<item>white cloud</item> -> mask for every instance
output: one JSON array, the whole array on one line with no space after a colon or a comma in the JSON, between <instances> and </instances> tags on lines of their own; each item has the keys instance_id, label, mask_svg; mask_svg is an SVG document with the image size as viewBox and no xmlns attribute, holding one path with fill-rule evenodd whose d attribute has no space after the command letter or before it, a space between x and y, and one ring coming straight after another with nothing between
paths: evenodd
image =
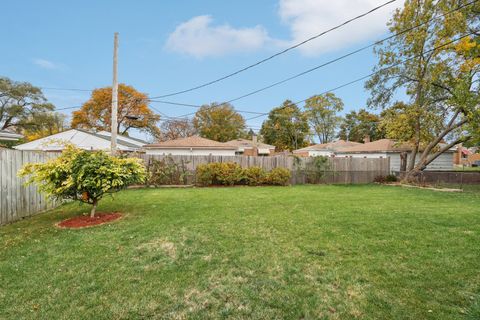
<instances>
[{"instance_id":1,"label":"white cloud","mask_svg":"<svg viewBox=\"0 0 480 320\"><path fill-rule=\"evenodd\" d=\"M279 15L282 20L290 29L291 33L292 43L298 43L312 36L328 29L369 10L379 5L385 1L377 0L280 0L279 9ZM315 55L330 51L333 51L350 46L369 39L373 39L387 31L386 24L395 8L403 5L403 0L394 3L380 9L341 28L331 32L300 47L300 50L307 55Z\"/></svg>"},{"instance_id":2,"label":"white cloud","mask_svg":"<svg viewBox=\"0 0 480 320\"><path fill-rule=\"evenodd\" d=\"M45 69L60 69L62 66L51 61L44 59L39 58L35 58L34 60L33 58L33 63L38 66Z\"/></svg>"},{"instance_id":3,"label":"white cloud","mask_svg":"<svg viewBox=\"0 0 480 320\"><path fill-rule=\"evenodd\" d=\"M227 24L216 26L212 25L213 17L206 15L202 15L193 18L177 26L174 32L169 37L165 46L170 50L186 54L199 58L210 56L219 56L230 53L253 51L261 48L267 43L271 41L266 30L262 26L258 25L250 28L234 28Z\"/></svg>"},{"instance_id":4,"label":"white cloud","mask_svg":"<svg viewBox=\"0 0 480 320\"><path fill-rule=\"evenodd\" d=\"M197 16L177 26L174 32L170 34L166 44L166 49L200 58L211 56L219 56L232 53L253 51L261 49L267 46L284 47L296 44L370 10L385 2L383 0L279 0L278 14L280 19L290 30L290 39L286 40L275 39L270 37L266 29L260 25L247 28L235 28L227 24L221 25L213 25L213 18L208 15ZM334 51L357 44L363 41L376 40L388 30L386 25L395 9L403 5L404 0L399 0L342 27L299 47L299 49L303 54L311 56Z\"/></svg>"}]
</instances>

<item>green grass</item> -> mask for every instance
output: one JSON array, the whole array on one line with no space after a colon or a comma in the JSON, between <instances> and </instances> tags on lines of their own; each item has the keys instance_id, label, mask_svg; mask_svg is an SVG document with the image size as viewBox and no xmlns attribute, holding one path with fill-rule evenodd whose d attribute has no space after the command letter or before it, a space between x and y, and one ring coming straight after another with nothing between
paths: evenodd
<instances>
[{"instance_id":1,"label":"green grass","mask_svg":"<svg viewBox=\"0 0 480 320\"><path fill-rule=\"evenodd\" d=\"M71 203L51 212L0 228L0 319L135 319L186 318L201 319L222 318L247 319L480 319L480 192L448 193L406 188L370 185L366 186L319 186L128 190L100 203L100 211L122 210L124 218L108 225L78 230L61 230L54 227L55 222L87 211L87 207Z\"/></svg>"},{"instance_id":2,"label":"green grass","mask_svg":"<svg viewBox=\"0 0 480 320\"><path fill-rule=\"evenodd\" d=\"M478 167L455 167L455 169L453 170L458 171L472 172L480 171L480 167L476 166Z\"/></svg>"}]
</instances>

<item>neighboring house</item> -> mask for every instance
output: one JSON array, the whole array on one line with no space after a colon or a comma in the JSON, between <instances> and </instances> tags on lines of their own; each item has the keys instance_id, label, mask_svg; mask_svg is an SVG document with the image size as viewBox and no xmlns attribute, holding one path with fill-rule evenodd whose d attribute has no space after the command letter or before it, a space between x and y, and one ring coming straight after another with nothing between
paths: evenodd
<instances>
[{"instance_id":1,"label":"neighboring house","mask_svg":"<svg viewBox=\"0 0 480 320\"><path fill-rule=\"evenodd\" d=\"M193 136L189 137L150 144L144 146L147 155L199 155L203 156L207 155L224 156L235 156L235 152L237 151L237 147L227 143L223 143L197 136Z\"/></svg>"},{"instance_id":2,"label":"neighboring house","mask_svg":"<svg viewBox=\"0 0 480 320\"><path fill-rule=\"evenodd\" d=\"M0 141L17 141L22 138L23 138L23 135L7 131L3 130L0 130Z\"/></svg>"},{"instance_id":3,"label":"neighboring house","mask_svg":"<svg viewBox=\"0 0 480 320\"><path fill-rule=\"evenodd\" d=\"M399 144L390 139L383 139L347 148L337 151L335 155L339 157L370 158L390 158L390 171L396 172L400 170L402 163L407 164L409 160L411 151L411 147L405 144ZM425 170L453 170L453 156L456 151L454 147L446 152L443 153L428 165ZM402 160L401 154L403 154L407 157Z\"/></svg>"},{"instance_id":4,"label":"neighboring house","mask_svg":"<svg viewBox=\"0 0 480 320\"><path fill-rule=\"evenodd\" d=\"M453 161L455 165L467 165L469 164L468 157L474 153L469 150L469 149L464 147L460 144L459 146L458 144L456 151L454 155L454 159Z\"/></svg>"},{"instance_id":5,"label":"neighboring house","mask_svg":"<svg viewBox=\"0 0 480 320\"><path fill-rule=\"evenodd\" d=\"M232 145L237 147L236 153L237 155L254 156L267 156L275 154L275 146L266 144L265 143L257 142L256 136L254 135L252 140L244 139L238 139L232 140L227 142L227 144Z\"/></svg>"},{"instance_id":6,"label":"neighboring house","mask_svg":"<svg viewBox=\"0 0 480 320\"><path fill-rule=\"evenodd\" d=\"M300 149L293 151L293 154L299 156L304 157L325 156L329 157L334 156L336 152L344 148L356 146L362 143L338 140L333 142L313 145Z\"/></svg>"},{"instance_id":7,"label":"neighboring house","mask_svg":"<svg viewBox=\"0 0 480 320\"><path fill-rule=\"evenodd\" d=\"M13 147L18 150L43 151L55 152L62 151L67 143L73 144L78 148L86 150L101 150L110 151L110 132L102 131L95 133L80 129L71 129L66 131L55 134L42 138L23 144ZM142 140L121 135L117 135L117 147L120 152L132 152L142 150L142 146L146 144L146 142Z\"/></svg>"},{"instance_id":8,"label":"neighboring house","mask_svg":"<svg viewBox=\"0 0 480 320\"><path fill-rule=\"evenodd\" d=\"M467 159L467 162L469 166L473 165L480 166L480 153L472 153L474 154L470 154Z\"/></svg>"}]
</instances>

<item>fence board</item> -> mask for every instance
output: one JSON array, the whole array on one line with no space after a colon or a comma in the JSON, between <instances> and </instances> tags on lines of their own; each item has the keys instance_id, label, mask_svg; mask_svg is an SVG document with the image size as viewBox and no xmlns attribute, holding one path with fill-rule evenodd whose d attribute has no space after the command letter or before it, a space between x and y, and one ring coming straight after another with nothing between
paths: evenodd
<instances>
[{"instance_id":1,"label":"fence board","mask_svg":"<svg viewBox=\"0 0 480 320\"><path fill-rule=\"evenodd\" d=\"M169 157L176 163L184 162L188 170L194 174L197 165L214 162L235 162L244 168L255 166L260 167L267 171L280 167L286 168L292 171L292 184L301 184L306 183L306 175L298 168L304 168L312 163L313 158L299 158L296 160L291 156L284 155L268 157L242 156L180 156L152 155L138 154L134 156L142 158L147 165L151 160L163 160ZM322 180L316 183L341 183L345 184L358 183L371 183L376 176L389 174L389 158L357 158L347 157L345 158L328 158L328 167Z\"/></svg>"},{"instance_id":2,"label":"fence board","mask_svg":"<svg viewBox=\"0 0 480 320\"><path fill-rule=\"evenodd\" d=\"M17 176L18 170L25 164L31 162L44 162L56 157L56 154L39 152L11 150L9 149L0 149L0 225L16 221L21 219L55 207L57 204L53 201L48 201L44 195L38 192L37 187L32 185L28 186L24 185L24 179Z\"/></svg>"},{"instance_id":3,"label":"fence board","mask_svg":"<svg viewBox=\"0 0 480 320\"><path fill-rule=\"evenodd\" d=\"M21 219L55 207L57 204L53 201L48 201L44 195L39 192L35 185L24 186L24 179L17 176L17 172L24 164L34 162L45 162L58 156L54 153L50 153L1 149L0 154L0 225ZM296 161L293 157L284 155L269 157L239 156L192 156L171 156L176 163L184 162L189 171L194 172L198 165L213 162L235 162L245 168L257 166L269 171L275 168L282 167L292 171L292 184L302 184L308 182L304 171L298 169L312 164L313 158L300 158ZM377 175L387 175L389 171L389 158L372 159L358 158L328 158L328 168L322 178L314 183L370 183ZM151 159L161 160L169 156L138 154L134 156L142 158L147 165Z\"/></svg>"}]
</instances>

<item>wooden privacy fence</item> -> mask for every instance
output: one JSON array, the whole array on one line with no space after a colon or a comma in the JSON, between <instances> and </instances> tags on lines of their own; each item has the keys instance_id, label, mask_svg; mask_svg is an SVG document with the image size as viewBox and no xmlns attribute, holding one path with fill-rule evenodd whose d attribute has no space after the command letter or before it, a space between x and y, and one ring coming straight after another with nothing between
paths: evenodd
<instances>
[{"instance_id":1,"label":"wooden privacy fence","mask_svg":"<svg viewBox=\"0 0 480 320\"><path fill-rule=\"evenodd\" d=\"M26 163L44 162L58 156L52 153L13 150L7 149L0 149L0 225L18 220L52 208L56 206L55 202L47 200L45 196L38 191L35 185L24 186L25 179L17 177L18 170Z\"/></svg>"},{"instance_id":2,"label":"wooden privacy fence","mask_svg":"<svg viewBox=\"0 0 480 320\"><path fill-rule=\"evenodd\" d=\"M328 158L328 165L321 177L313 181L308 176L308 171L300 169L312 162L313 158L296 158L289 156L258 157L248 156L168 156L138 154L134 156L142 158L146 165L152 159L161 160L167 157L171 157L176 163L184 163L188 171L194 173L196 168L200 164L215 162L236 162L245 168L255 166L261 167L267 171L280 167L286 168L292 171L292 184L315 183L370 183L377 175L387 175L389 171L389 158L374 159L358 158ZM16 221L21 219L55 207L57 203L46 199L45 195L39 192L35 185L24 186L25 179L18 177L17 173L22 166L27 163L45 162L58 156L57 152L53 153L0 149L0 225ZM190 182L194 181L193 174Z\"/></svg>"},{"instance_id":3,"label":"wooden privacy fence","mask_svg":"<svg viewBox=\"0 0 480 320\"><path fill-rule=\"evenodd\" d=\"M308 168L314 158L297 158L297 161L293 156L283 155L269 157L241 156L183 156L151 155L139 154L135 155L143 160L147 166L151 160L163 160L170 157L175 163L184 163L188 171L192 173L192 177L189 182L194 182L194 174L196 167L200 164L215 162L236 162L244 168L255 166L260 167L267 171L280 167L289 169L292 173L291 184L303 184L308 182L319 183L341 183L345 184L360 183L369 183L373 182L375 177L380 175L384 176L390 174L390 167L389 158L328 158L328 164L322 173L322 177L313 181L307 179L308 171L300 168Z\"/></svg>"},{"instance_id":4,"label":"wooden privacy fence","mask_svg":"<svg viewBox=\"0 0 480 320\"><path fill-rule=\"evenodd\" d=\"M445 184L480 184L480 172L471 171L422 171L418 177L418 182L428 184L438 184L436 185ZM395 173L398 177L403 178L406 172L397 172Z\"/></svg>"}]
</instances>

